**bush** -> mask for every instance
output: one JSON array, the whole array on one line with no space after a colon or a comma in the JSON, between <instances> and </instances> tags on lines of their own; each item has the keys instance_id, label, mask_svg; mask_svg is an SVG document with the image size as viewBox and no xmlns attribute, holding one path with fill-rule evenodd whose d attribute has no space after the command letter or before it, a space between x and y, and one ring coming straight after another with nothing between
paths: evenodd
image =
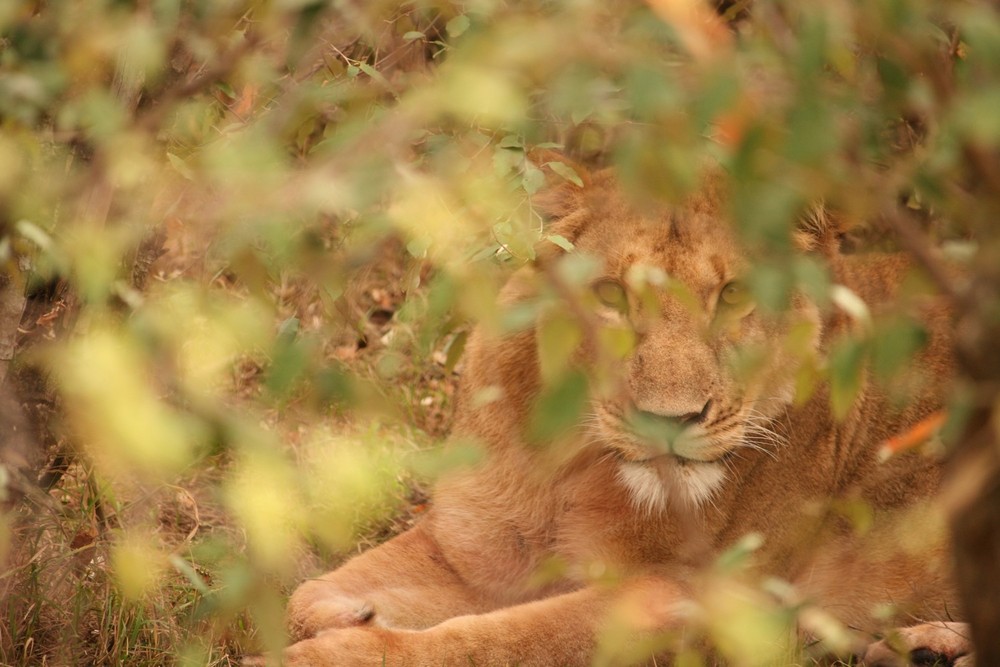
<instances>
[{"instance_id":1,"label":"bush","mask_svg":"<svg viewBox=\"0 0 1000 667\"><path fill-rule=\"evenodd\" d=\"M10 565L1 582L6 632L0 634L0 662L227 664L246 651L282 645L281 595L306 573L398 530L422 512L428 480L453 461L439 452L465 336L473 325L502 328L522 314L501 310L492 296L512 269L533 259L536 245L566 241L548 236L531 198L552 179L576 180L575 163L614 166L637 199L676 201L695 188L709 161L723 164L733 179L732 217L746 242L766 249L773 262L753 268L750 285L758 299L781 309L794 288L837 299L820 268L790 254L793 223L818 200L854 225L850 241L859 247L901 247L922 262L929 286L954 293L964 328L962 353L968 381L953 411L987 424L995 397L1000 238L994 222L1000 203L1000 15L988 3L909 0L725 3L718 11L689 2L604 3L597 0L213 3L55 1L6 4L0 14L0 380L12 397L3 414L26 413L31 428L6 433L2 487L10 499L0 546ZM894 345L918 335L905 320L888 317L866 336L846 342L823 372L842 410L869 362L887 379L902 371L917 345ZM937 250L968 267L969 284L956 281L938 258ZM964 432L955 419L950 442Z\"/></svg>"}]
</instances>

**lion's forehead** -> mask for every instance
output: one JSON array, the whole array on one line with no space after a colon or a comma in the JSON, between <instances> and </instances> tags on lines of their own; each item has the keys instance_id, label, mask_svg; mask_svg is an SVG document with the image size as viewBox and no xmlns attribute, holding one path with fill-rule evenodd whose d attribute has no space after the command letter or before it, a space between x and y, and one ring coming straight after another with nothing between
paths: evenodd
<instances>
[{"instance_id":1,"label":"lion's forehead","mask_svg":"<svg viewBox=\"0 0 1000 667\"><path fill-rule=\"evenodd\" d=\"M605 271L610 275L624 279L633 266L654 267L663 271L672 279L681 281L697 292L715 289L720 284L733 279L742 271L746 261L727 226L719 221L700 219L680 220L664 216L660 218L640 218L630 220L618 227L617 233L607 236L604 251Z\"/></svg>"}]
</instances>

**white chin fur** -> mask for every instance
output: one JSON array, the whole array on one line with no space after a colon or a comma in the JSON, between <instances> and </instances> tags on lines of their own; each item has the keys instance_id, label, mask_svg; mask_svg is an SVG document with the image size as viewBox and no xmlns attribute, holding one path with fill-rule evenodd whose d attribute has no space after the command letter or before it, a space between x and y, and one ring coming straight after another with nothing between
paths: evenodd
<instances>
[{"instance_id":1,"label":"white chin fur","mask_svg":"<svg viewBox=\"0 0 1000 667\"><path fill-rule=\"evenodd\" d=\"M674 502L684 508L695 509L707 503L726 478L724 467L718 463L695 463L680 465L673 461L624 462L620 466L618 476L620 480L630 493L632 501L636 507L649 513L661 511Z\"/></svg>"}]
</instances>

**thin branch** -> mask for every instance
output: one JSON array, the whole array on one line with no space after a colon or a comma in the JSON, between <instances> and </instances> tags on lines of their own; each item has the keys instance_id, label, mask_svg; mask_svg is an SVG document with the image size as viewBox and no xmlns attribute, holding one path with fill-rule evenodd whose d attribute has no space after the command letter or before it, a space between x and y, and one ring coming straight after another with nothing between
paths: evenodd
<instances>
[{"instance_id":1,"label":"thin branch","mask_svg":"<svg viewBox=\"0 0 1000 667\"><path fill-rule=\"evenodd\" d=\"M220 57L197 76L181 84L169 89L159 97L156 105L149 107L137 120L137 126L149 129L158 127L166 114L174 108L174 102L191 96L206 89L212 85L222 80L236 69L245 55L258 45L259 39L253 32L247 32L238 44Z\"/></svg>"},{"instance_id":2,"label":"thin branch","mask_svg":"<svg viewBox=\"0 0 1000 667\"><path fill-rule=\"evenodd\" d=\"M554 268L551 262L543 261L536 261L535 264L541 271L550 285L564 304L568 307L573 316L581 325L584 349L593 349L597 355L601 353L601 348L597 335L599 324L596 315L586 308L573 290Z\"/></svg>"},{"instance_id":3,"label":"thin branch","mask_svg":"<svg viewBox=\"0 0 1000 667\"><path fill-rule=\"evenodd\" d=\"M964 312L971 312L974 305L971 301L967 292L958 288L942 263L932 250L932 246L921 230L900 212L896 211L886 212L883 217L896 233L902 246L926 272L935 285L948 297L958 304Z\"/></svg>"}]
</instances>

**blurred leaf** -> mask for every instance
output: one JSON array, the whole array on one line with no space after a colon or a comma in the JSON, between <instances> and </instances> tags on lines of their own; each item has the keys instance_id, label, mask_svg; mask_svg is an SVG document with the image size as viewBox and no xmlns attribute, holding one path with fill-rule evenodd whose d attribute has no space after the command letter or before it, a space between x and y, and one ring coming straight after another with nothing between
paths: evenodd
<instances>
[{"instance_id":1,"label":"blurred leaf","mask_svg":"<svg viewBox=\"0 0 1000 667\"><path fill-rule=\"evenodd\" d=\"M158 80L163 73L166 53L166 46L163 36L151 20L138 16L121 35L121 45L117 61L117 75L122 84L137 93L140 87Z\"/></svg>"},{"instance_id":2,"label":"blurred leaf","mask_svg":"<svg viewBox=\"0 0 1000 667\"><path fill-rule=\"evenodd\" d=\"M711 638L723 656L745 665L760 666L778 664L789 664L794 634L794 621L792 615L785 613L766 596L743 583L728 577L717 577L706 583L700 596L704 617Z\"/></svg>"},{"instance_id":3,"label":"blurred leaf","mask_svg":"<svg viewBox=\"0 0 1000 667\"><path fill-rule=\"evenodd\" d=\"M617 360L624 360L636 347L638 340L637 335L633 328L628 326L622 327L601 327L598 338L604 350L606 350L611 358Z\"/></svg>"},{"instance_id":4,"label":"blurred leaf","mask_svg":"<svg viewBox=\"0 0 1000 667\"><path fill-rule=\"evenodd\" d=\"M189 167L185 161L176 155L168 152L167 157L169 161L176 171L188 180L195 180L196 178L195 172Z\"/></svg>"},{"instance_id":5,"label":"blurred leaf","mask_svg":"<svg viewBox=\"0 0 1000 667\"><path fill-rule=\"evenodd\" d=\"M832 118L829 108L814 97L805 97L793 110L789 122L789 133L787 141L787 151L789 158L799 163L814 164L829 157L839 146L837 133L832 124Z\"/></svg>"},{"instance_id":6,"label":"blurred leaf","mask_svg":"<svg viewBox=\"0 0 1000 667\"><path fill-rule=\"evenodd\" d=\"M962 102L955 110L955 123L961 133L974 143L991 146L1000 145L1000 119L995 111L1000 103L1000 87L991 87L975 91L970 91Z\"/></svg>"},{"instance_id":7,"label":"blurred leaf","mask_svg":"<svg viewBox=\"0 0 1000 667\"><path fill-rule=\"evenodd\" d=\"M511 70L492 67L472 61L462 62L451 60L440 68L440 76L437 85L420 92L420 101L430 109L436 109L443 113L451 113L481 125L498 127L518 123L528 111L528 102L523 91L517 86Z\"/></svg>"},{"instance_id":8,"label":"blurred leaf","mask_svg":"<svg viewBox=\"0 0 1000 667\"><path fill-rule=\"evenodd\" d=\"M494 173L500 177L505 177L512 171L520 166L524 160L524 156L522 152L518 150L511 150L499 147L494 151L493 158Z\"/></svg>"},{"instance_id":9,"label":"blurred leaf","mask_svg":"<svg viewBox=\"0 0 1000 667\"><path fill-rule=\"evenodd\" d=\"M881 322L875 329L871 342L872 369L877 377L884 382L891 382L908 364L912 364L916 355L928 342L928 334L919 323L900 317Z\"/></svg>"},{"instance_id":10,"label":"blurred leaf","mask_svg":"<svg viewBox=\"0 0 1000 667\"><path fill-rule=\"evenodd\" d=\"M545 235L546 240L551 242L567 252L572 252L574 249L574 245L563 236L556 234Z\"/></svg>"},{"instance_id":11,"label":"blurred leaf","mask_svg":"<svg viewBox=\"0 0 1000 667\"><path fill-rule=\"evenodd\" d=\"M864 535L873 527L874 521L874 510L869 503L861 499L851 498L835 499L831 504L831 509L845 517L850 522L851 526L856 533L860 535Z\"/></svg>"},{"instance_id":12,"label":"blurred leaf","mask_svg":"<svg viewBox=\"0 0 1000 667\"><path fill-rule=\"evenodd\" d=\"M305 508L294 471L288 462L274 452L261 449L248 448L242 455L232 475L225 483L225 497L230 510L246 531L249 549L261 567L271 572L288 566L297 547L299 533L306 520Z\"/></svg>"},{"instance_id":13,"label":"blurred leaf","mask_svg":"<svg viewBox=\"0 0 1000 667\"><path fill-rule=\"evenodd\" d=\"M563 375L559 380L544 388L534 404L528 431L528 436L532 441L542 443L549 442L563 435L577 423L586 406L588 397L588 382L585 374L578 370L571 370Z\"/></svg>"},{"instance_id":14,"label":"blurred leaf","mask_svg":"<svg viewBox=\"0 0 1000 667\"><path fill-rule=\"evenodd\" d=\"M717 559L716 566L724 572L733 572L748 567L751 563L752 555L761 549L764 544L764 536L759 533L750 533L739 539L736 543L721 554Z\"/></svg>"},{"instance_id":15,"label":"blurred leaf","mask_svg":"<svg viewBox=\"0 0 1000 667\"><path fill-rule=\"evenodd\" d=\"M834 285L830 290L830 295L833 302L859 324L866 329L871 326L871 316L867 304L856 294L844 285Z\"/></svg>"},{"instance_id":16,"label":"blurred leaf","mask_svg":"<svg viewBox=\"0 0 1000 667\"><path fill-rule=\"evenodd\" d=\"M455 335L448 345L445 367L446 372L450 373L453 372L464 351L468 336L468 331L462 331Z\"/></svg>"},{"instance_id":17,"label":"blurred leaf","mask_svg":"<svg viewBox=\"0 0 1000 667\"><path fill-rule=\"evenodd\" d=\"M264 384L269 392L282 399L287 398L289 394L306 374L311 358L304 346L291 340L285 341L279 341L274 350L272 358L266 374Z\"/></svg>"},{"instance_id":18,"label":"blurred leaf","mask_svg":"<svg viewBox=\"0 0 1000 667\"><path fill-rule=\"evenodd\" d=\"M546 315L540 319L536 328L536 335L538 360L543 382L550 384L558 380L569 369L570 363L583 339L581 325L573 318L562 312Z\"/></svg>"},{"instance_id":19,"label":"blurred leaf","mask_svg":"<svg viewBox=\"0 0 1000 667\"><path fill-rule=\"evenodd\" d=\"M470 20L467 15L462 14L453 18L446 23L446 30L450 37L457 38L467 31L471 24Z\"/></svg>"},{"instance_id":20,"label":"blurred leaf","mask_svg":"<svg viewBox=\"0 0 1000 667\"><path fill-rule=\"evenodd\" d=\"M525 162L522 183L523 189L530 195L534 194L544 186L545 182L545 177L543 172L529 162Z\"/></svg>"},{"instance_id":21,"label":"blurred leaf","mask_svg":"<svg viewBox=\"0 0 1000 667\"><path fill-rule=\"evenodd\" d=\"M151 592L156 586L164 566L164 558L153 546L149 537L132 536L117 543L112 547L111 563L122 594L128 599L139 600Z\"/></svg>"},{"instance_id":22,"label":"blurred leaf","mask_svg":"<svg viewBox=\"0 0 1000 667\"><path fill-rule=\"evenodd\" d=\"M518 149L523 151L524 147L523 139L518 135L507 134L503 137L497 145L501 148Z\"/></svg>"},{"instance_id":23,"label":"blurred leaf","mask_svg":"<svg viewBox=\"0 0 1000 667\"><path fill-rule=\"evenodd\" d=\"M193 588L203 595L207 595L211 593L204 580L190 563L176 554L171 554L168 558L170 564L189 581Z\"/></svg>"},{"instance_id":24,"label":"blurred leaf","mask_svg":"<svg viewBox=\"0 0 1000 667\"><path fill-rule=\"evenodd\" d=\"M565 163L551 161L544 164L549 167L557 174L563 178L579 187L584 187L583 181L574 169Z\"/></svg>"},{"instance_id":25,"label":"blurred leaf","mask_svg":"<svg viewBox=\"0 0 1000 667\"><path fill-rule=\"evenodd\" d=\"M451 438L443 448L430 450L422 450L417 452L409 459L414 472L422 478L434 480L440 478L443 474L458 469L474 466L482 462L485 454L483 446L477 443Z\"/></svg>"},{"instance_id":26,"label":"blurred leaf","mask_svg":"<svg viewBox=\"0 0 1000 667\"><path fill-rule=\"evenodd\" d=\"M829 358L829 376L831 395L831 404L835 417L839 420L843 420L853 405L855 399L861 387L864 374L867 349L863 342L854 338L848 337L838 341L833 345Z\"/></svg>"},{"instance_id":27,"label":"blurred leaf","mask_svg":"<svg viewBox=\"0 0 1000 667\"><path fill-rule=\"evenodd\" d=\"M39 248L43 250L49 250L52 246L52 240L50 235L44 230L28 220L20 220L14 225L17 232L34 243Z\"/></svg>"},{"instance_id":28,"label":"blurred leaf","mask_svg":"<svg viewBox=\"0 0 1000 667\"><path fill-rule=\"evenodd\" d=\"M697 185L699 176L699 162L695 157L698 145L677 141L662 130L652 129L632 129L620 144L616 160L621 178L636 193L647 199L660 199L669 202L678 202ZM681 128L675 128L674 133L690 138L692 134ZM677 119L678 124L688 122Z\"/></svg>"},{"instance_id":29,"label":"blurred leaf","mask_svg":"<svg viewBox=\"0 0 1000 667\"><path fill-rule=\"evenodd\" d=\"M331 434L320 430L314 434L304 453L309 462L306 488L309 496L309 528L329 547L336 550L348 549L360 529L372 521L386 517L394 508L399 499L397 491L402 464L391 440L380 433L372 433L370 438L378 438L383 442L379 445L365 438Z\"/></svg>"},{"instance_id":30,"label":"blurred leaf","mask_svg":"<svg viewBox=\"0 0 1000 667\"><path fill-rule=\"evenodd\" d=\"M783 267L760 263L752 267L748 279L754 302L772 312L780 312L785 309L792 292L794 276Z\"/></svg>"},{"instance_id":31,"label":"blurred leaf","mask_svg":"<svg viewBox=\"0 0 1000 667\"><path fill-rule=\"evenodd\" d=\"M391 84L383 75L370 65L362 62L358 64L358 68L373 79L377 81L387 89L391 91L393 89Z\"/></svg>"},{"instance_id":32,"label":"blurred leaf","mask_svg":"<svg viewBox=\"0 0 1000 667\"><path fill-rule=\"evenodd\" d=\"M320 405L327 405L332 404L336 405L349 406L358 400L358 392L350 376L345 372L337 368L324 368L319 371L313 379L316 398Z\"/></svg>"},{"instance_id":33,"label":"blurred leaf","mask_svg":"<svg viewBox=\"0 0 1000 667\"><path fill-rule=\"evenodd\" d=\"M296 317L290 317L281 322L278 329L278 344L289 344L295 340L300 329L300 320Z\"/></svg>"},{"instance_id":34,"label":"blurred leaf","mask_svg":"<svg viewBox=\"0 0 1000 667\"><path fill-rule=\"evenodd\" d=\"M822 308L826 306L830 299L831 281L826 264L809 255L794 258L794 272L798 286L803 289L812 301Z\"/></svg>"},{"instance_id":35,"label":"blurred leaf","mask_svg":"<svg viewBox=\"0 0 1000 667\"><path fill-rule=\"evenodd\" d=\"M120 331L106 328L90 331L62 345L53 358L52 370L67 398L70 418L94 458L109 471L130 470L158 477L175 473L192 461L207 436L202 425L164 403L147 381L143 370L147 365L139 348Z\"/></svg>"}]
</instances>

